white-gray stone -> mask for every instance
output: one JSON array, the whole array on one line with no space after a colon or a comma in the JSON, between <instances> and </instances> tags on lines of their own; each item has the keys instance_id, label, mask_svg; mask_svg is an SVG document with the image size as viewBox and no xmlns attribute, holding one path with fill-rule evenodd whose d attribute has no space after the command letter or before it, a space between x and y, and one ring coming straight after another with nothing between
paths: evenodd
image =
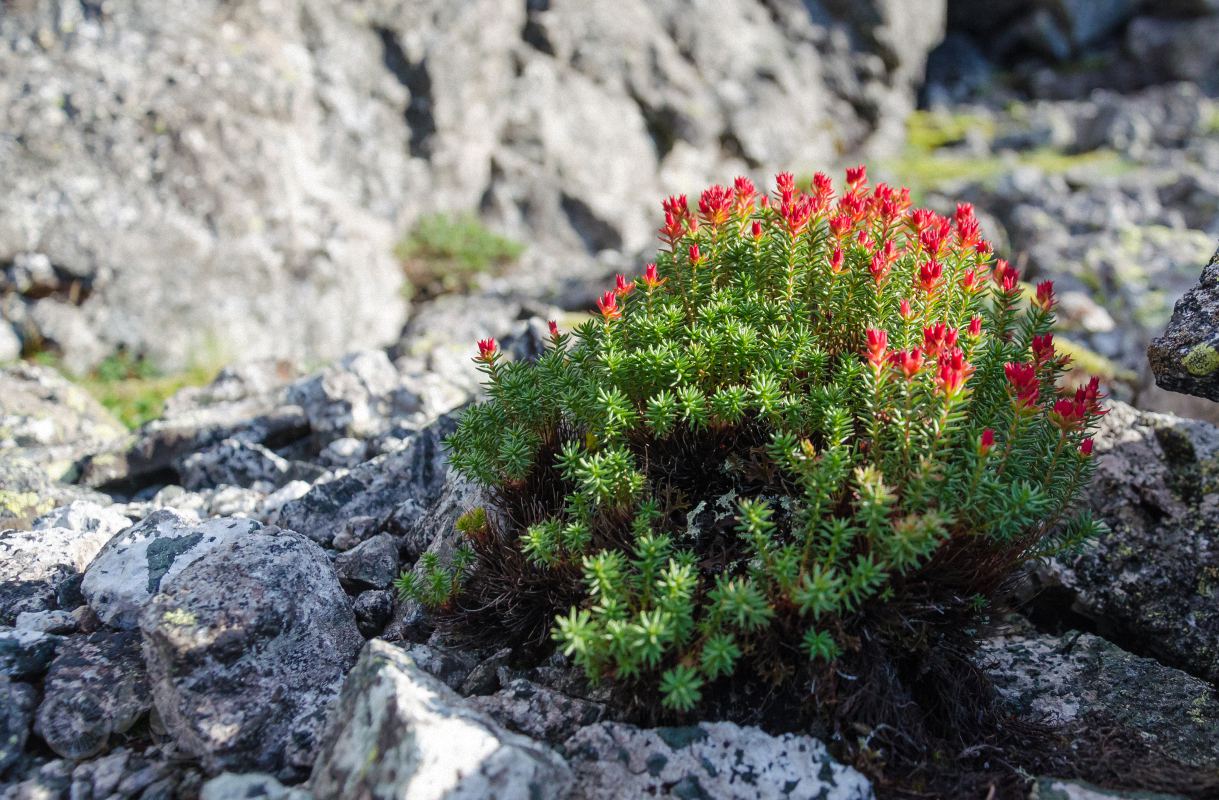
<instances>
[{"instance_id":1,"label":"white-gray stone","mask_svg":"<svg viewBox=\"0 0 1219 800\"><path fill-rule=\"evenodd\" d=\"M261 529L261 524L249 519L220 518L197 522L172 510L164 508L110 540L85 573L81 589L90 606L105 624L124 629L135 629L140 611L166 580L173 577L207 553L229 543L242 539Z\"/></svg>"},{"instance_id":2,"label":"white-gray stone","mask_svg":"<svg viewBox=\"0 0 1219 800\"><path fill-rule=\"evenodd\" d=\"M346 682L331 720L309 784L315 795L340 800L480 800L484 798L548 800L566 797L572 774L563 760L546 746L507 731L484 714L473 709L440 681L419 669L403 650L375 639L366 645Z\"/></svg>"},{"instance_id":3,"label":"white-gray stone","mask_svg":"<svg viewBox=\"0 0 1219 800\"><path fill-rule=\"evenodd\" d=\"M709 797L718 800L749 800L760 797L814 797L826 800L871 800L874 796L871 785L862 774L833 760L820 740L795 734L772 736L755 727L742 727L728 722L702 723L691 727L644 729L621 723L605 722L586 727L570 738L563 746L577 779L572 797L581 800L615 800L622 797L670 796L683 797Z\"/></svg>"}]
</instances>

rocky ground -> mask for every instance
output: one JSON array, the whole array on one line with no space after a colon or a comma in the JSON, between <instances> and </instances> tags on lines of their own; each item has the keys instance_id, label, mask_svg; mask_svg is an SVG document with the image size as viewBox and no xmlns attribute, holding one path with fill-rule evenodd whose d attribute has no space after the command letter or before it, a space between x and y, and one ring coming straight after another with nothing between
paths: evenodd
<instances>
[{"instance_id":1,"label":"rocky ground","mask_svg":"<svg viewBox=\"0 0 1219 800\"><path fill-rule=\"evenodd\" d=\"M539 352L546 320L584 311L603 277L647 252L655 199L715 179L869 157L874 176L908 183L932 207L974 201L991 237L1028 279L1056 279L1067 340L1120 397L1096 441L1100 470L1087 498L1113 530L1079 554L1038 568L1019 598L1022 616L994 622L978 658L1014 710L1109 731L1173 762L1219 773L1219 446L1214 264L1199 277L1219 238L1219 120L1214 4L989 0L967 15L961 3L735 1L691 14L683 3L451 3L279 1L204 4L0 2L0 362L43 348L80 372L120 347L174 370L201 356L231 363L209 384L179 391L156 420L132 432L61 371L24 361L0 370L0 799L91 798L874 797L874 787L814 738L702 720L680 728L640 729L622 721L560 660L522 668L509 654L456 648L435 633L426 612L395 597L390 582L425 552L451 547L453 519L474 500L474 488L449 476L441 440L478 389L471 342L492 335L516 359ZM531 245L519 265L470 292L407 305L391 245L422 212L467 208ZM1034 776L1036 797L1078 800L1125 796L1048 775ZM1134 766L1116 763L1111 781L1120 785Z\"/></svg>"}]
</instances>

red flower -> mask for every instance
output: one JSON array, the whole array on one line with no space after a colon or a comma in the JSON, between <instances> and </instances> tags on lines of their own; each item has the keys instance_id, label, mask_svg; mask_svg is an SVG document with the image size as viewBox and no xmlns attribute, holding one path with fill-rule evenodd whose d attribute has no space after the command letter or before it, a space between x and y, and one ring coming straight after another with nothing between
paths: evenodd
<instances>
[{"instance_id":1,"label":"red flower","mask_svg":"<svg viewBox=\"0 0 1219 800\"><path fill-rule=\"evenodd\" d=\"M940 356L942 352L955 347L958 337L957 330L948 326L943 322L939 322L924 328L924 343L923 348L928 357L935 358Z\"/></svg>"},{"instance_id":2,"label":"red flower","mask_svg":"<svg viewBox=\"0 0 1219 800\"><path fill-rule=\"evenodd\" d=\"M648 263L645 268L645 272L643 278L644 284L651 290L655 290L664 284L668 280L663 278L659 278L657 266L655 263Z\"/></svg>"},{"instance_id":3,"label":"red flower","mask_svg":"<svg viewBox=\"0 0 1219 800\"><path fill-rule=\"evenodd\" d=\"M617 299L617 295L612 291L605 291L597 301L597 305L604 318L608 321L620 319L622 315L622 309L618 306Z\"/></svg>"},{"instance_id":4,"label":"red flower","mask_svg":"<svg viewBox=\"0 0 1219 800\"><path fill-rule=\"evenodd\" d=\"M624 275L618 274L616 277L616 286L615 291L618 296L624 298L635 290L635 286L634 282L628 282Z\"/></svg>"},{"instance_id":5,"label":"red flower","mask_svg":"<svg viewBox=\"0 0 1219 800\"><path fill-rule=\"evenodd\" d=\"M1054 358L1055 352L1055 348L1053 342L1053 335L1050 333L1042 335L1036 335L1032 337L1031 347L1035 362L1039 366Z\"/></svg>"},{"instance_id":6,"label":"red flower","mask_svg":"<svg viewBox=\"0 0 1219 800\"><path fill-rule=\"evenodd\" d=\"M1050 421L1057 427L1064 431L1075 429L1081 425L1086 415L1086 404L1065 398L1056 401L1049 415Z\"/></svg>"},{"instance_id":7,"label":"red flower","mask_svg":"<svg viewBox=\"0 0 1219 800\"><path fill-rule=\"evenodd\" d=\"M978 271L972 267L966 270L961 279L961 286L967 292L972 293L978 291L982 288L981 281L978 276Z\"/></svg>"},{"instance_id":8,"label":"red flower","mask_svg":"<svg viewBox=\"0 0 1219 800\"><path fill-rule=\"evenodd\" d=\"M812 188L816 199L820 208L824 208L828 203L829 198L833 195L833 182L829 175L822 172L818 172L813 176L812 183Z\"/></svg>"},{"instance_id":9,"label":"red flower","mask_svg":"<svg viewBox=\"0 0 1219 800\"><path fill-rule=\"evenodd\" d=\"M1093 451L1094 441L1090 436L1082 440L1079 448L1082 455L1086 457L1091 456Z\"/></svg>"},{"instance_id":10,"label":"red flower","mask_svg":"<svg viewBox=\"0 0 1219 800\"><path fill-rule=\"evenodd\" d=\"M663 209L666 214L671 214L677 219L681 219L688 215L688 200L685 194L677 196L671 196L662 202Z\"/></svg>"},{"instance_id":11,"label":"red flower","mask_svg":"<svg viewBox=\"0 0 1219 800\"><path fill-rule=\"evenodd\" d=\"M845 214L840 214L829 220L829 226L831 234L839 240L843 239L853 226L853 222L850 216Z\"/></svg>"},{"instance_id":12,"label":"red flower","mask_svg":"<svg viewBox=\"0 0 1219 800\"><path fill-rule=\"evenodd\" d=\"M560 335L558 326L556 321L552 320L549 320L548 323L550 333L552 338L557 339Z\"/></svg>"},{"instance_id":13,"label":"red flower","mask_svg":"<svg viewBox=\"0 0 1219 800\"><path fill-rule=\"evenodd\" d=\"M1005 291L1010 291L1005 284L1009 275L1018 277L1018 273L1006 260L998 259L992 272L992 277L996 285L1003 286Z\"/></svg>"},{"instance_id":14,"label":"red flower","mask_svg":"<svg viewBox=\"0 0 1219 800\"><path fill-rule=\"evenodd\" d=\"M971 203L964 202L957 203L955 214L955 221L959 227L971 220L975 219L974 214L974 209Z\"/></svg>"},{"instance_id":15,"label":"red flower","mask_svg":"<svg viewBox=\"0 0 1219 800\"><path fill-rule=\"evenodd\" d=\"M982 319L980 316L975 315L971 317L967 330L967 335L972 338L976 339L981 335Z\"/></svg>"},{"instance_id":16,"label":"red flower","mask_svg":"<svg viewBox=\"0 0 1219 800\"><path fill-rule=\"evenodd\" d=\"M785 197L780 207L780 213L788 230L790 235L795 236L802 232L812 217L814 211L812 198L802 195L793 199Z\"/></svg>"},{"instance_id":17,"label":"red flower","mask_svg":"<svg viewBox=\"0 0 1219 800\"><path fill-rule=\"evenodd\" d=\"M716 227L725 223L729 218L732 210L733 200L733 192L726 187L717 184L710 187L701 194L698 206L703 219L712 227Z\"/></svg>"},{"instance_id":18,"label":"red flower","mask_svg":"<svg viewBox=\"0 0 1219 800\"><path fill-rule=\"evenodd\" d=\"M978 450L980 455L986 456L993 447L995 438L993 430L989 427L984 429L981 435Z\"/></svg>"},{"instance_id":19,"label":"red flower","mask_svg":"<svg viewBox=\"0 0 1219 800\"><path fill-rule=\"evenodd\" d=\"M1075 397L1076 401L1084 404L1089 414L1093 416L1101 416L1109 412L1100 405L1100 401L1105 395L1099 390L1099 377L1093 376L1086 385L1080 387L1076 390Z\"/></svg>"},{"instance_id":20,"label":"red flower","mask_svg":"<svg viewBox=\"0 0 1219 800\"><path fill-rule=\"evenodd\" d=\"M1053 290L1053 281L1047 280L1038 284L1036 288L1036 295L1033 301L1033 305L1043 310L1047 311L1051 310L1056 301Z\"/></svg>"},{"instance_id":21,"label":"red flower","mask_svg":"<svg viewBox=\"0 0 1219 800\"><path fill-rule=\"evenodd\" d=\"M740 217L746 217L753 209L754 199L757 193L756 188L752 181L746 177L737 177L734 181L734 185L733 189L736 213Z\"/></svg>"},{"instance_id":22,"label":"red flower","mask_svg":"<svg viewBox=\"0 0 1219 800\"><path fill-rule=\"evenodd\" d=\"M695 243L689 246L689 260L692 265L697 266L702 260L701 252L698 244Z\"/></svg>"},{"instance_id":23,"label":"red flower","mask_svg":"<svg viewBox=\"0 0 1219 800\"><path fill-rule=\"evenodd\" d=\"M678 240L684 235L685 229L683 223L683 218L676 215L671 211L665 211L665 223L660 232L665 240L672 244Z\"/></svg>"},{"instance_id":24,"label":"red flower","mask_svg":"<svg viewBox=\"0 0 1219 800\"><path fill-rule=\"evenodd\" d=\"M945 354L942 354L938 360L938 367L937 384L943 393L950 398L954 397L960 393L966 381L973 371L972 365L967 362L961 349L955 347Z\"/></svg>"},{"instance_id":25,"label":"red flower","mask_svg":"<svg viewBox=\"0 0 1219 800\"><path fill-rule=\"evenodd\" d=\"M878 368L884 363L888 340L886 330L869 329L866 331L867 341L868 361L874 368Z\"/></svg>"},{"instance_id":26,"label":"red flower","mask_svg":"<svg viewBox=\"0 0 1219 800\"><path fill-rule=\"evenodd\" d=\"M839 274L843 271L844 254L841 248L835 248L835 249L830 258L830 268L832 273Z\"/></svg>"},{"instance_id":27,"label":"red flower","mask_svg":"<svg viewBox=\"0 0 1219 800\"><path fill-rule=\"evenodd\" d=\"M942 266L936 259L932 258L920 266L917 284L923 291L929 294L934 292L937 284L942 275Z\"/></svg>"},{"instance_id":28,"label":"red flower","mask_svg":"<svg viewBox=\"0 0 1219 800\"><path fill-rule=\"evenodd\" d=\"M1008 362L1005 366L1005 374L1009 383L1009 392L1015 400L1018 407L1030 408L1038 401L1040 386L1036 373L1035 365L1027 363Z\"/></svg>"},{"instance_id":29,"label":"red flower","mask_svg":"<svg viewBox=\"0 0 1219 800\"><path fill-rule=\"evenodd\" d=\"M493 362L497 354L497 344L494 338L488 338L477 341L479 353L477 360L483 361L489 363Z\"/></svg>"},{"instance_id":30,"label":"red flower","mask_svg":"<svg viewBox=\"0 0 1219 800\"><path fill-rule=\"evenodd\" d=\"M899 304L899 313L903 320L909 321L913 315L910 302L909 300L903 298Z\"/></svg>"},{"instance_id":31,"label":"red flower","mask_svg":"<svg viewBox=\"0 0 1219 800\"><path fill-rule=\"evenodd\" d=\"M923 357L921 350L916 347L908 351L895 351L888 356L890 364L896 369L900 370L907 380L912 379L922 367Z\"/></svg>"},{"instance_id":32,"label":"red flower","mask_svg":"<svg viewBox=\"0 0 1219 800\"><path fill-rule=\"evenodd\" d=\"M760 221L755 220L752 224L751 229L751 234L755 241L760 241L763 236L763 227Z\"/></svg>"},{"instance_id":33,"label":"red flower","mask_svg":"<svg viewBox=\"0 0 1219 800\"><path fill-rule=\"evenodd\" d=\"M880 284L888 274L890 270L890 263L881 252L876 252L872 257L869 269L876 283Z\"/></svg>"},{"instance_id":34,"label":"red flower","mask_svg":"<svg viewBox=\"0 0 1219 800\"><path fill-rule=\"evenodd\" d=\"M866 166L860 165L855 167L846 169L846 181L853 192L867 182L867 176Z\"/></svg>"}]
</instances>

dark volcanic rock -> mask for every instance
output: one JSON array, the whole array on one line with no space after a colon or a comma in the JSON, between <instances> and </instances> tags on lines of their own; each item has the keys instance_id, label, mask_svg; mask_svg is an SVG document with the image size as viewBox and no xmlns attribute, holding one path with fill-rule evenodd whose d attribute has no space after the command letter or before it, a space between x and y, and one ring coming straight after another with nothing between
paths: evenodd
<instances>
[{"instance_id":1,"label":"dark volcanic rock","mask_svg":"<svg viewBox=\"0 0 1219 800\"><path fill-rule=\"evenodd\" d=\"M1148 349L1148 356L1158 385L1166 389L1219 401L1219 251L1202 271L1198 284L1177 303L1167 329L1162 337L1155 339Z\"/></svg>"}]
</instances>

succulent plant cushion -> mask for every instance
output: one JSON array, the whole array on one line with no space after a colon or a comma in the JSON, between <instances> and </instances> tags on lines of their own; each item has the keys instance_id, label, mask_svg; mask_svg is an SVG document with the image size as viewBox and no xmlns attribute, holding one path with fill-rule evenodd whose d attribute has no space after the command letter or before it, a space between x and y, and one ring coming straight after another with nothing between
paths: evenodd
<instances>
[{"instance_id":1,"label":"succulent plant cushion","mask_svg":"<svg viewBox=\"0 0 1219 800\"><path fill-rule=\"evenodd\" d=\"M488 488L491 502L461 518L464 543L451 564L432 556L424 571L404 575L401 591L445 608L447 617L483 638L526 647L552 643L596 680L610 682L632 698L676 714L746 696L867 717L867 703L847 685L870 681L877 706L917 693L917 675L966 655L969 624L1017 566L1091 536L1099 526L1075 501L1091 472L1092 432L1103 412L1097 380L1075 389L1061 386L1069 360L1055 351L1053 284L1024 288L1012 266L994 257L970 205L960 204L951 218L911 206L908 190L869 185L863 167L848 170L844 187L819 172L806 187L785 172L766 195L745 178L705 190L692 210L685 196L665 200L660 253L634 278L623 276L598 300L596 316L567 333L551 322L550 348L534 362L510 362L490 339L478 344L488 400L467 410L449 444L453 468Z\"/></svg>"}]
</instances>

